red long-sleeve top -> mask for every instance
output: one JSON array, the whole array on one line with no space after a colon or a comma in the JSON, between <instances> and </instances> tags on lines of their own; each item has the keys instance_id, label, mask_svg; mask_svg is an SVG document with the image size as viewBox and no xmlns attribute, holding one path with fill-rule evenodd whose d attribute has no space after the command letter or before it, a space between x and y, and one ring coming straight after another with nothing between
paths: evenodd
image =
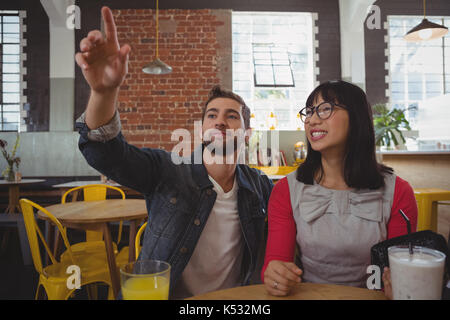
<instances>
[{"instance_id":1,"label":"red long-sleeve top","mask_svg":"<svg viewBox=\"0 0 450 320\"><path fill-rule=\"evenodd\" d=\"M296 240L296 226L291 205L289 187L287 178L282 178L274 187L271 194L268 206L268 237L266 249L264 265L261 274L262 279L264 282L264 272L269 262L273 260L279 260L288 262L292 262L294 259ZM399 212L399 208L407 215L410 220L411 226L411 232L415 232L417 227L417 218L418 214L417 205L413 190L408 182L396 176L395 188L390 218L387 225L387 237L388 239L406 234L407 232L404 219Z\"/></svg>"}]
</instances>

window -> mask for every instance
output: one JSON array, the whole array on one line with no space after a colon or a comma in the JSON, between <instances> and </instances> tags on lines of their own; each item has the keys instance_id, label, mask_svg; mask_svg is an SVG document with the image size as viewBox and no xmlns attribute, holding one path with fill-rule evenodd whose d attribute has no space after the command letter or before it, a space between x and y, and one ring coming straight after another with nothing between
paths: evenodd
<instances>
[{"instance_id":1,"label":"window","mask_svg":"<svg viewBox=\"0 0 450 320\"><path fill-rule=\"evenodd\" d=\"M422 17L410 17L388 16L389 38L389 98L391 106L406 110L406 115L413 130L417 130L417 141L411 145L412 150L417 149L423 150L450 149L450 134L447 123L450 118L450 38L448 34L444 38L416 43L406 42L403 37L408 31L421 22ZM450 27L450 17L427 17L430 21Z\"/></svg>"},{"instance_id":2,"label":"window","mask_svg":"<svg viewBox=\"0 0 450 320\"><path fill-rule=\"evenodd\" d=\"M252 44L253 50L254 76L254 83L255 87L295 87L290 60L287 47L277 46L274 44L266 44Z\"/></svg>"},{"instance_id":3,"label":"window","mask_svg":"<svg viewBox=\"0 0 450 320\"><path fill-rule=\"evenodd\" d=\"M17 131L20 123L21 84L21 44L20 19L18 11L0 11L0 81L2 88L0 95L0 131Z\"/></svg>"},{"instance_id":4,"label":"window","mask_svg":"<svg viewBox=\"0 0 450 320\"><path fill-rule=\"evenodd\" d=\"M238 12L233 12L232 18L233 58L233 91L242 96L252 111L252 127L258 130L267 130L273 127L273 122L270 118L271 114L276 117L276 123L274 127L278 130L298 130L301 124L297 116L299 109L304 106L308 94L312 91L315 84L314 34L313 29L315 18L312 13Z\"/></svg>"}]
</instances>

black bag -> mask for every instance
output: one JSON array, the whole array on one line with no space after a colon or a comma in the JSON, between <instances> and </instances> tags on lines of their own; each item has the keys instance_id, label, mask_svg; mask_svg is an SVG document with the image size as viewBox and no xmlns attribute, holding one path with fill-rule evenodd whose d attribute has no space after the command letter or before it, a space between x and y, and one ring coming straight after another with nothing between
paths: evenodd
<instances>
[{"instance_id":1,"label":"black bag","mask_svg":"<svg viewBox=\"0 0 450 320\"><path fill-rule=\"evenodd\" d=\"M371 264L380 267L381 272L383 272L384 267L389 267L388 250L389 247L397 245L403 245L408 246L410 242L414 246L420 246L440 251L446 255L446 258L444 274L444 286L446 285L449 278L450 266L450 254L448 246L444 237L430 230L425 230L389 239L381 242L375 245L371 248Z\"/></svg>"}]
</instances>

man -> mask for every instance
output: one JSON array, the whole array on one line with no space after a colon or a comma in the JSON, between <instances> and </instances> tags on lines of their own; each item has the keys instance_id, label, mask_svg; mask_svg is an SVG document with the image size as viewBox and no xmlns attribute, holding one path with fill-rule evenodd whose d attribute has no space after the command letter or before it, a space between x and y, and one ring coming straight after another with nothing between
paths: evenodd
<instances>
[{"instance_id":1,"label":"man","mask_svg":"<svg viewBox=\"0 0 450 320\"><path fill-rule=\"evenodd\" d=\"M236 131L245 132L248 138L250 112L241 97L216 87L212 90L204 108L202 130L205 137L200 153L200 161L195 161L196 152L186 161L176 164L171 153L158 149L138 148L127 143L120 132L120 118L116 109L118 90L126 75L130 49L129 45L119 46L114 20L110 9L104 6L102 13L105 25L106 38L98 31L92 31L80 43L81 52L76 54L76 60L92 90L86 111L78 121L77 126L80 130L79 147L89 164L103 174L123 185L141 192L146 197L149 218L139 259L156 259L166 261L172 265L170 298L182 298L214 290L249 284L253 276L257 280L261 266L265 244L264 231L267 204L273 185L269 179L258 171L241 164L236 164L242 150L242 140L230 133Z\"/></svg>"}]
</instances>

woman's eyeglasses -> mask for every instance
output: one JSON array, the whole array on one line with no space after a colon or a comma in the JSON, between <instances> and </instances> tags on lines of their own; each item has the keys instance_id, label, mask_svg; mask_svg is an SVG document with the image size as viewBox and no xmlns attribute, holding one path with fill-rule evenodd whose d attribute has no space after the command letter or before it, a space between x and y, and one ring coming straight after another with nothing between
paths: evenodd
<instances>
[{"instance_id":1,"label":"woman's eyeglasses","mask_svg":"<svg viewBox=\"0 0 450 320\"><path fill-rule=\"evenodd\" d=\"M326 120L327 119L332 115L333 111L336 106L342 108L347 109L345 106L331 102L324 102L315 107L306 107L300 110L299 112L302 122L307 123L309 122L311 117L313 116L314 112L316 112L318 117L322 120Z\"/></svg>"}]
</instances>

